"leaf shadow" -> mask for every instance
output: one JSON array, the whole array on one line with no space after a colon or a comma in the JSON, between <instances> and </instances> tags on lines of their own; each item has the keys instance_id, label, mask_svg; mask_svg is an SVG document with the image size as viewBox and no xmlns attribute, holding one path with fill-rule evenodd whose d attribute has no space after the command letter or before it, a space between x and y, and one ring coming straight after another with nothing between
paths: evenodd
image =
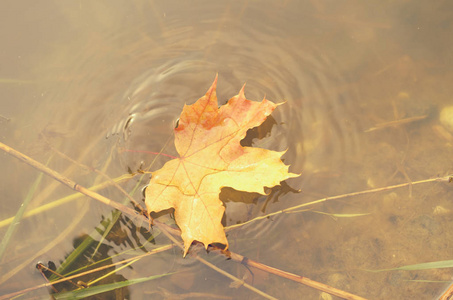
<instances>
[{"instance_id":1,"label":"leaf shadow","mask_svg":"<svg viewBox=\"0 0 453 300\"><path fill-rule=\"evenodd\" d=\"M245 147L249 147L253 145L253 141L254 139L258 139L260 140L264 138L269 136L271 132L273 126L278 124L271 114L261 125L248 130L246 134L245 138L240 141L241 146Z\"/></svg>"}]
</instances>

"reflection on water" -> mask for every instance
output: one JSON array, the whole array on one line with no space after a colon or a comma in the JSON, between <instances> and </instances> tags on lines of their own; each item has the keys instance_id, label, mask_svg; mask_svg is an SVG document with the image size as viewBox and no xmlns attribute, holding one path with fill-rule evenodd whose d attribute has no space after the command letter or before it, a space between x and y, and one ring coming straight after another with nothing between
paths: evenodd
<instances>
[{"instance_id":1,"label":"reflection on water","mask_svg":"<svg viewBox=\"0 0 453 300\"><path fill-rule=\"evenodd\" d=\"M245 82L247 99L283 102L272 115L271 124L250 133L247 144L279 151L287 149L284 160L300 177L289 180L267 196L221 191L227 207L225 221L227 225L244 222L259 216L324 197L423 179L451 172L452 130L438 114L451 102L451 46L449 42L452 29L450 5L445 1L387 3L377 6L363 3L331 4L312 1L260 2L220 2L198 1L197 5L185 3L136 1L126 4L114 1L107 8L98 3L73 2L22 7L14 3L4 15L3 22L17 27L2 26L0 33L7 45L1 55L0 82L4 97L0 102L0 135L2 141L46 163L53 147L79 162L115 178L130 171L159 168L168 159L148 152L175 155L172 132L184 104L191 104L203 95L217 72L219 76L217 93L221 105L237 93ZM427 185L309 206L311 211L277 215L227 232L231 250L287 271L294 272L368 298L430 298L442 289L443 283L414 283L406 280L451 280L448 271L366 273L362 269L381 269L422 262L450 259L448 249L450 215L434 213L433 208L453 209L447 200L452 188L440 185ZM111 213L108 207L80 199L71 201L22 221L1 263L5 293L41 284L42 280L26 266L15 270L15 265L34 266L37 260L61 262L73 249L72 238L92 232ZM132 298L141 298L142 294L166 296L199 292L236 298L256 297L245 288L233 289L224 277L188 258L182 259L178 251L156 255L119 272L123 278L132 279L175 271L175 275L129 287ZM13 216L38 173L8 157L2 156L0 221ZM249 283L278 298L319 298L319 292L274 277L258 276ZM58 155L54 155L48 165L88 187L103 182L105 178ZM116 223L126 242L105 241L107 256L139 247L149 238L140 228L140 234L131 229L130 221ZM68 195L69 191L46 178L32 202L32 209ZM149 174L139 175L120 185L141 202L140 191L149 179ZM217 266L242 279L249 280L247 269L209 254ZM102 194L118 202L126 198L115 187L102 190ZM159 234L153 242L163 246L169 241ZM354 213L371 213L362 217L343 217ZM174 222L168 215L163 217L169 223ZM124 253L113 260L128 257Z\"/></svg>"}]
</instances>

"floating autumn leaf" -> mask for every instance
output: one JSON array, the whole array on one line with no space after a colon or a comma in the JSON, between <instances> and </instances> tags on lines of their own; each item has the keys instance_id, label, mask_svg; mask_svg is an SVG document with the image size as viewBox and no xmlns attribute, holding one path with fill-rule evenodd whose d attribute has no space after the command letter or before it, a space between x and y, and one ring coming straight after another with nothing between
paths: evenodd
<instances>
[{"instance_id":1,"label":"floating autumn leaf","mask_svg":"<svg viewBox=\"0 0 453 300\"><path fill-rule=\"evenodd\" d=\"M167 162L161 169L152 173L152 178L146 190L146 205L149 213L174 208L176 223L181 228L185 256L194 240L201 242L207 247L211 243L220 243L229 246L221 222L225 209L219 197L221 187L230 187L236 190L264 194L264 187L272 187L278 185L285 179L299 175L288 172L288 166L284 165L280 158L284 152L277 152L264 149L240 146L240 142L245 136L248 129L258 126L270 115L277 105L265 99L261 102L247 100L244 95L244 88L226 104L218 108L216 93L217 76L205 95L192 105L185 105L181 114L178 126L174 129L176 149L180 157Z\"/></svg>"}]
</instances>

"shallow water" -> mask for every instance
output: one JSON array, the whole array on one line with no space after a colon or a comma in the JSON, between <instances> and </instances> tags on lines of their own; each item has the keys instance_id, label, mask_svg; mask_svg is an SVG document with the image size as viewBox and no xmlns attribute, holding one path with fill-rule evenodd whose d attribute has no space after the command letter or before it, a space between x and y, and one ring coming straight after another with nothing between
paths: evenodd
<instances>
[{"instance_id":1,"label":"shallow water","mask_svg":"<svg viewBox=\"0 0 453 300\"><path fill-rule=\"evenodd\" d=\"M286 181L282 189L273 189L269 196L247 197L240 193L221 193L226 205L225 225L241 223L259 216L327 197L452 174L453 135L439 120L439 111L452 103L452 5L446 1L385 3L293 1L282 2L198 1L189 3L172 1L111 1L108 5L80 1L68 3L10 3L2 14L0 36L4 43L0 73L0 140L89 188L107 179L89 168L95 168L113 178L151 166L151 171L159 168L168 159L144 151L175 154L172 132L184 104L191 104L204 94L217 73L219 77L217 93L220 105L236 94L245 82L247 99L286 102L277 108L270 120L244 143L279 151L287 149L284 160L299 177ZM451 259L450 240L452 186L445 183L426 183L306 206L310 211L281 214L227 232L231 250L271 266L310 278L370 299L434 299L452 280L450 269L370 273L364 270L388 269L418 263ZM53 261L58 266L86 234L101 243L96 259L111 257L114 262L133 254L114 255L138 247L148 239L147 226L124 218L105 241L94 229L111 217L111 208L91 200L80 198L39 213L21 221L0 263L1 295L41 284L45 281L34 267L38 261ZM116 273L117 281L173 272L171 276L128 287L124 292L134 299L168 297L173 294L195 297L197 293L245 299L261 298L244 287L230 287L231 280L188 257L183 260L179 249L148 257ZM217 266L279 299L319 299L320 292L284 279L254 271L253 281L247 268L214 254L202 255ZM39 173L9 156L1 155L1 202L0 221L15 215ZM71 194L70 190L44 177L27 211ZM120 185L129 193L137 186L133 199L142 204L141 190L149 179L147 174L141 182L138 176ZM106 197L122 202L126 198L114 186L100 191ZM170 243L164 236L158 235L146 249ZM89 167L85 168L58 154L56 150ZM42 288L34 293L44 297L49 292ZM91 246L84 255L89 257L97 246ZM2 225L0 233L5 235L7 226ZM354 218L349 214L368 214Z\"/></svg>"}]
</instances>

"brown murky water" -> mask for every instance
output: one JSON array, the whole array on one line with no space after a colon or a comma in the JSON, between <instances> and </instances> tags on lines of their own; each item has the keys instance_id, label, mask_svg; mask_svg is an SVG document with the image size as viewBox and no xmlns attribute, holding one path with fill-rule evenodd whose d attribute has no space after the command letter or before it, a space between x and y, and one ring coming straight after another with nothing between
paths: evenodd
<instances>
[{"instance_id":1,"label":"brown murky water","mask_svg":"<svg viewBox=\"0 0 453 300\"><path fill-rule=\"evenodd\" d=\"M447 1L347 2L291 1L111 1L107 4L89 1L22 3L7 1L2 4L0 35L2 43L0 77L0 140L88 187L106 181L102 176L63 157L56 150L113 178L147 167L159 168L167 159L143 152L124 152L125 149L173 154L172 130L184 103L190 104L203 95L218 72L218 96L221 103L237 93L245 81L247 98L261 101L263 95L275 102L287 102L277 108L270 123L251 142L254 146L277 150L289 149L283 159L292 172L303 173L269 195L245 200L238 193L226 194L226 225L238 224L259 216L322 198L453 174L453 143L451 118L440 119L441 111L452 105L453 85L453 4ZM228 232L231 250L271 266L316 280L369 299L435 299L453 278L450 268L418 271L390 271L375 273L366 271L451 259L452 184L438 182L411 186L310 205L308 211L275 215ZM58 266L88 234L94 240L74 265L83 265L88 260L117 261L169 243L161 234L152 239L146 227L122 217L106 240L99 233L112 216L111 208L81 196L21 220L0 262L0 295L45 283L35 266L38 261L52 261ZM148 257L115 273L115 282L171 272L171 276L127 287L117 298L151 299L198 296L203 292L210 298L225 296L237 299L261 299L243 287L232 287L229 279L189 257L183 259L179 249ZM1 154L0 234L4 237L9 224L6 220L15 215L40 173L9 156ZM214 254L202 255L217 266L278 299L320 299L320 292L288 280L254 271L254 276L244 267ZM44 177L26 212L71 195L72 191ZM150 178L137 176L121 184L138 201L143 201L140 191ZM126 198L113 186L99 192L121 203ZM50 291L41 288L32 295L46 297ZM146 243L145 249L125 253ZM348 214L368 214L352 218Z\"/></svg>"}]
</instances>

